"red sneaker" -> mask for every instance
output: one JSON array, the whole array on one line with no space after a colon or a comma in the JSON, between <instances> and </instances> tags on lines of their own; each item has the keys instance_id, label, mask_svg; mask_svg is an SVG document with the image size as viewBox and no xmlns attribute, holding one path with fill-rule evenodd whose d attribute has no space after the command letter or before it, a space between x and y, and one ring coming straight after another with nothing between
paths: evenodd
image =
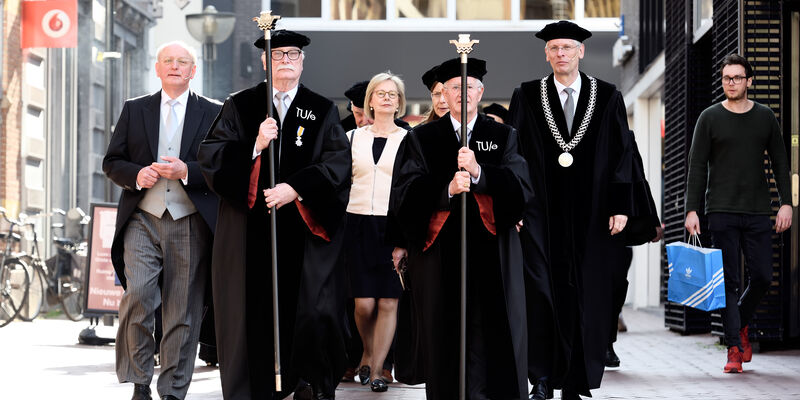
<instances>
[{"instance_id":1,"label":"red sneaker","mask_svg":"<svg viewBox=\"0 0 800 400\"><path fill-rule=\"evenodd\" d=\"M752 357L752 346L749 340L748 327L746 326L739 331L739 333L741 344L743 350L742 355L742 361L746 363L751 361Z\"/></svg>"},{"instance_id":2,"label":"red sneaker","mask_svg":"<svg viewBox=\"0 0 800 400\"><path fill-rule=\"evenodd\" d=\"M724 373L739 373L743 372L742 365L742 354L739 350L737 346L733 346L728 349L727 362L724 368Z\"/></svg>"}]
</instances>

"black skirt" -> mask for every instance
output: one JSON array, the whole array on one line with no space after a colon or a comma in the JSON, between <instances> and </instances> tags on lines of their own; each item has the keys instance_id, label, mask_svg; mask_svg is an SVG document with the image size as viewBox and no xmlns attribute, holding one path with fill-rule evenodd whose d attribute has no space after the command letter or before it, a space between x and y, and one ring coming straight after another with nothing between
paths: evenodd
<instances>
[{"instance_id":1,"label":"black skirt","mask_svg":"<svg viewBox=\"0 0 800 400\"><path fill-rule=\"evenodd\" d=\"M387 216L371 216L347 213L345 261L349 278L350 290L350 297L359 298L399 298L402 292L402 288L397 274L394 269L391 255L393 247L384 243Z\"/></svg>"}]
</instances>

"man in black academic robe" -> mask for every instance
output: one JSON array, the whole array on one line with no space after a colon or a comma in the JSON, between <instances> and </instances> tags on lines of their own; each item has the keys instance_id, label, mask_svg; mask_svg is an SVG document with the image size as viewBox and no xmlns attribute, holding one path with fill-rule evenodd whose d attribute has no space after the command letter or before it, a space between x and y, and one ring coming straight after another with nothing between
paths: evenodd
<instances>
[{"instance_id":1,"label":"man in black academic robe","mask_svg":"<svg viewBox=\"0 0 800 400\"><path fill-rule=\"evenodd\" d=\"M529 276L543 277L549 272L552 280L552 298L555 308L555 343L535 343L549 338L530 335L531 345L541 349L556 348L556 355L552 363L536 365L539 355L531 354L531 371L542 371L549 375L528 377L536 384L532 398L541 399L553 396L550 390L540 390L539 378L548 378L546 386L563 388L562 399L580 399L579 394L590 395L589 390L600 386L612 315L611 270L606 260L617 259L624 246L624 239L619 235L632 213L632 161L626 112L621 93L612 85L579 72L578 65L584 50L582 42L592 34L571 22L561 21L547 25L537 36L546 41L545 54L555 73L540 80L525 82L515 90L510 105L510 124L519 130L522 150L530 168L535 200L528 205L523 226L531 229L523 231L527 266L537 270L527 272ZM527 295L547 298L548 282L541 280L528 288L538 291ZM546 314L542 319L543 323L550 323Z\"/></svg>"},{"instance_id":2,"label":"man in black academic robe","mask_svg":"<svg viewBox=\"0 0 800 400\"><path fill-rule=\"evenodd\" d=\"M523 399L528 391L525 379L527 346L521 248L515 226L530 195L527 166L518 151L518 138L515 130L476 112L483 90L481 79L485 72L485 61L469 59L468 118L469 148L460 145L461 108L459 59L451 59L440 66L437 79L445 84L451 114L417 128L407 136L401 149L394 179L390 211L396 219L398 231L388 234L398 247L393 255L396 260L408 253L408 284L412 290L420 338L418 351L423 359L427 399L458 399L460 295L460 278L461 192L467 192L467 342L466 387L468 399ZM398 340L398 344L415 342ZM398 352L408 351L398 347Z\"/></svg>"},{"instance_id":3,"label":"man in black academic robe","mask_svg":"<svg viewBox=\"0 0 800 400\"><path fill-rule=\"evenodd\" d=\"M280 29L272 34L272 52L263 56L271 57L275 98L274 115L266 119L266 83L260 84L229 96L200 149L198 157L209 185L221 198L212 265L212 274L221 379L224 399L256 399L273 398L274 384L274 365L271 264L268 208L277 207L277 226L280 338L283 392L275 394L274 398L283 398L294 389L294 399L332 398L345 366L344 341L342 335L344 288L344 271L338 257L342 243L342 221L349 194L351 157L348 142L341 129L333 102L298 84L304 56L300 49L311 41L306 36ZM276 188L269 189L267 153L258 154L269 145L275 146ZM258 48L264 48L263 37L255 43Z\"/></svg>"}]
</instances>

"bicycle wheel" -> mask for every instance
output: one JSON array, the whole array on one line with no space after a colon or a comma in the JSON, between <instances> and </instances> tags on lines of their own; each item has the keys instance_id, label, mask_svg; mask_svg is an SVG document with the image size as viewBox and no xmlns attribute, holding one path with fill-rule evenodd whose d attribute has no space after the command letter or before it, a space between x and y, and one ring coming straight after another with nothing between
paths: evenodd
<instances>
[{"instance_id":1,"label":"bicycle wheel","mask_svg":"<svg viewBox=\"0 0 800 400\"><path fill-rule=\"evenodd\" d=\"M7 325L18 315L19 311L26 299L30 282L28 273L24 264L15 259L12 259L5 262L0 270L0 327Z\"/></svg>"},{"instance_id":2,"label":"bicycle wheel","mask_svg":"<svg viewBox=\"0 0 800 400\"><path fill-rule=\"evenodd\" d=\"M25 264L30 278L30 283L27 298L20 310L18 317L25 321L31 321L37 317L40 313L46 294L47 287L45 283L45 277L42 270L39 266L36 266L32 260L28 260L28 263Z\"/></svg>"},{"instance_id":3,"label":"bicycle wheel","mask_svg":"<svg viewBox=\"0 0 800 400\"><path fill-rule=\"evenodd\" d=\"M61 287L60 301L62 306L62 309L68 318L74 321L79 321L83 319L84 295L82 282L69 276L63 276L60 283Z\"/></svg>"}]
</instances>

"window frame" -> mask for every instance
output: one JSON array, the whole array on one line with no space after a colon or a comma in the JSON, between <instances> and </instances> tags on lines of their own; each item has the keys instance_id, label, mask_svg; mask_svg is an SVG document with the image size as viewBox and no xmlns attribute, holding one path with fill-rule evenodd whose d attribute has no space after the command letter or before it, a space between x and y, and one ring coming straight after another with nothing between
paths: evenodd
<instances>
[{"instance_id":1,"label":"window frame","mask_svg":"<svg viewBox=\"0 0 800 400\"><path fill-rule=\"evenodd\" d=\"M546 25L554 21L553 19L522 19L520 13L520 0L510 0L511 8L511 18L507 20L457 20L456 15L456 6L457 0L447 0L447 18L399 18L396 13L395 0L386 0L386 19L376 20L332 20L329 0L321 0L321 17L288 17L278 21L278 29L290 25L292 30L305 31L389 31L393 32L442 31L462 31L467 30L472 32L489 31L539 31ZM585 6L586 0L574 0L575 13L572 21L593 32L619 32L620 22L620 17L598 18L585 18ZM262 9L271 9L271 0L262 0Z\"/></svg>"}]
</instances>

